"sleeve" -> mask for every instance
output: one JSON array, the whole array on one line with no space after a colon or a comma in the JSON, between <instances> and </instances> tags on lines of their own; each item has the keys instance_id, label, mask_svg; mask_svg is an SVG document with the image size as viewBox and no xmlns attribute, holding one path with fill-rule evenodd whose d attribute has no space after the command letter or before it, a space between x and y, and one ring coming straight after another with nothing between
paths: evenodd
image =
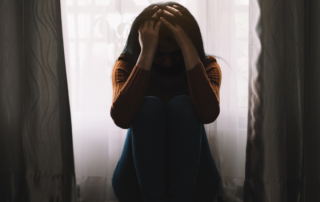
<instances>
[{"instance_id":1,"label":"sleeve","mask_svg":"<svg viewBox=\"0 0 320 202\"><path fill-rule=\"evenodd\" d=\"M111 104L110 114L115 124L120 128L127 129L131 126L132 122L142 103L143 102L150 76L150 71L144 69L139 66L133 65L123 60L119 57L115 64L113 68L112 75L113 95L112 106Z\"/></svg>"},{"instance_id":2,"label":"sleeve","mask_svg":"<svg viewBox=\"0 0 320 202\"><path fill-rule=\"evenodd\" d=\"M191 101L194 108L198 117L202 123L206 124L214 122L218 116L220 112L220 104L219 97L221 82L221 76L222 78L221 70L216 60L212 55L206 58L205 67L202 62L198 63L195 67L187 71L187 76Z\"/></svg>"}]
</instances>

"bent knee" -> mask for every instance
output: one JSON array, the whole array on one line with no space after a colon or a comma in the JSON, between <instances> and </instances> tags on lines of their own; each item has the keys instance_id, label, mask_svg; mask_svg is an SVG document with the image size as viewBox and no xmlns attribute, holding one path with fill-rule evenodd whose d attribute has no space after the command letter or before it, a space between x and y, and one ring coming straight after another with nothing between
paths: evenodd
<instances>
[{"instance_id":1,"label":"bent knee","mask_svg":"<svg viewBox=\"0 0 320 202\"><path fill-rule=\"evenodd\" d=\"M180 103L184 103L191 104L191 100L190 96L186 95L180 95L176 96L169 101L168 106L175 105L179 105Z\"/></svg>"},{"instance_id":2,"label":"bent knee","mask_svg":"<svg viewBox=\"0 0 320 202\"><path fill-rule=\"evenodd\" d=\"M162 111L165 109L165 105L163 101L159 98L155 96L145 96L145 97L139 110L143 110L154 113Z\"/></svg>"},{"instance_id":3,"label":"bent knee","mask_svg":"<svg viewBox=\"0 0 320 202\"><path fill-rule=\"evenodd\" d=\"M153 96L145 96L145 97L134 119L134 123L138 121L139 122L144 122L148 121L148 122L153 120L157 121L164 120L161 122L165 122L166 118L166 108L164 103L160 98Z\"/></svg>"},{"instance_id":4,"label":"bent knee","mask_svg":"<svg viewBox=\"0 0 320 202\"><path fill-rule=\"evenodd\" d=\"M192 104L190 96L186 95L179 95L170 100L170 101L168 105L168 115L174 117L171 119L175 119L178 117L182 117L185 119L190 119L199 121L195 111Z\"/></svg>"},{"instance_id":5,"label":"bent knee","mask_svg":"<svg viewBox=\"0 0 320 202\"><path fill-rule=\"evenodd\" d=\"M159 98L155 96L145 96L143 101L142 105L150 105L150 107L165 107L165 103Z\"/></svg>"}]
</instances>

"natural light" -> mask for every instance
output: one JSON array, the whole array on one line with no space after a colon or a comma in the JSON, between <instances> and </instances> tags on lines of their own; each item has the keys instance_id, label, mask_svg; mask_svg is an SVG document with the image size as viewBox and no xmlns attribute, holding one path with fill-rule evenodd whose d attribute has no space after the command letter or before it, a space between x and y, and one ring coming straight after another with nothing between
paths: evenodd
<instances>
[{"instance_id":1,"label":"natural light","mask_svg":"<svg viewBox=\"0 0 320 202\"><path fill-rule=\"evenodd\" d=\"M113 66L122 51L129 33L131 25L136 16L147 6L158 1L148 0L61 0L61 8L66 66L71 110L75 165L77 188L77 196L79 201L118 201L115 196L111 184L111 180L113 172L121 154L127 131L116 126L110 116L110 109L112 98L112 90L111 75ZM210 124L205 125L211 151L222 179L224 190L219 193L222 197L242 201L245 161L245 152L247 137L248 83L249 4L249 0L175 0L188 8L199 24L206 53L220 57L217 60L222 72L222 83L220 91L220 114L217 120Z\"/></svg>"}]
</instances>

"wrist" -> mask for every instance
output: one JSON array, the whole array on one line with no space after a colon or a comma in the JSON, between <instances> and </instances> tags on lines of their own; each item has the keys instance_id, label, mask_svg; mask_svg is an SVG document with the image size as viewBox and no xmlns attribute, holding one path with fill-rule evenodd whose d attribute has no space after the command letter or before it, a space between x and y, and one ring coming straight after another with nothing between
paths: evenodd
<instances>
[{"instance_id":1,"label":"wrist","mask_svg":"<svg viewBox=\"0 0 320 202\"><path fill-rule=\"evenodd\" d=\"M152 57L153 58L156 51L154 50L144 50L142 49L140 53L140 55L142 55L148 57Z\"/></svg>"},{"instance_id":2,"label":"wrist","mask_svg":"<svg viewBox=\"0 0 320 202\"><path fill-rule=\"evenodd\" d=\"M150 70L152 65L154 54L151 52L150 51L146 52L141 51L141 52L137 61L136 65L139 66L144 69L149 70Z\"/></svg>"},{"instance_id":3,"label":"wrist","mask_svg":"<svg viewBox=\"0 0 320 202\"><path fill-rule=\"evenodd\" d=\"M189 47L182 49L183 54L185 62L186 69L187 71L190 70L196 66L194 65L196 65L200 62L202 61L200 59L198 53L195 47L193 46L189 46Z\"/></svg>"},{"instance_id":4,"label":"wrist","mask_svg":"<svg viewBox=\"0 0 320 202\"><path fill-rule=\"evenodd\" d=\"M195 47L192 43L193 42L188 42L186 43L185 43L180 47L182 51L182 52L186 53L195 52L196 51L197 52L196 48Z\"/></svg>"}]
</instances>

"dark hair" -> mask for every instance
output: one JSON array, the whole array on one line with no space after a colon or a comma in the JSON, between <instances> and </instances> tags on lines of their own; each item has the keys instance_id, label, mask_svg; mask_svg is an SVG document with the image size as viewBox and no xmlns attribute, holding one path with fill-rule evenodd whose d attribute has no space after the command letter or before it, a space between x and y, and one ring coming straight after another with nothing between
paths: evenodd
<instances>
[{"instance_id":1,"label":"dark hair","mask_svg":"<svg viewBox=\"0 0 320 202\"><path fill-rule=\"evenodd\" d=\"M126 56L129 58L129 62L136 64L141 51L139 40L139 35L138 30L141 24L142 24L147 20L154 20L154 27L159 20L151 17L156 11L153 6L158 6L158 9L164 10L166 6L170 6L177 5L177 9L181 12L182 16L171 17L169 16L165 16L166 20L173 25L177 24L182 27L194 45L197 50L200 59L203 64L205 62L205 58L213 54L205 54L204 49L203 42L201 34L200 29L196 20L190 12L182 5L176 2L171 1L167 2L162 2L151 4L147 7L137 16L133 22L124 48L121 54ZM170 35L174 38L174 36L172 32L167 26L162 23L160 27L159 34L159 39L163 34ZM159 17L163 16L162 12ZM213 57L220 58L215 56Z\"/></svg>"}]
</instances>

